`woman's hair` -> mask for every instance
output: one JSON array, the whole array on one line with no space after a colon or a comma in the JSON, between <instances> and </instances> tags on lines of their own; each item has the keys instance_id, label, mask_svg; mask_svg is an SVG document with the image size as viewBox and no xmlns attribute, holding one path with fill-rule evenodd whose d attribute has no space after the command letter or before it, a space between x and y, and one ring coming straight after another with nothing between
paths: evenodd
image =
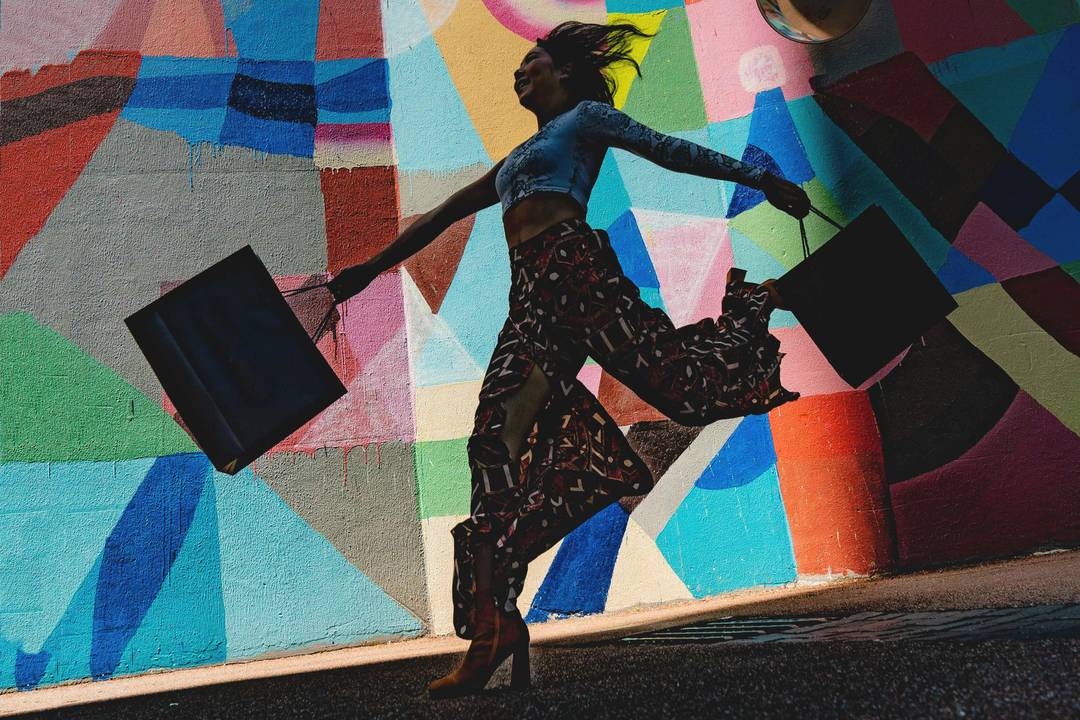
<instances>
[{"instance_id":1,"label":"woman's hair","mask_svg":"<svg viewBox=\"0 0 1080 720\"><path fill-rule=\"evenodd\" d=\"M608 25L566 21L553 28L545 37L536 39L537 45L549 53L557 66L570 65L570 75L567 82L570 94L578 100L594 100L613 105L616 83L603 69L616 62L629 62L641 77L640 65L630 55L631 39L635 37L653 37L629 22Z\"/></svg>"}]
</instances>

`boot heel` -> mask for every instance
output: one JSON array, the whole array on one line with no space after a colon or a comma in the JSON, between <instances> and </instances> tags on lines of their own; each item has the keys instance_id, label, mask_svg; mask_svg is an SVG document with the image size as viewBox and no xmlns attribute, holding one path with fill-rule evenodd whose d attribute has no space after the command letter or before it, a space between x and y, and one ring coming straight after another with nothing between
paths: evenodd
<instances>
[{"instance_id":1,"label":"boot heel","mask_svg":"<svg viewBox=\"0 0 1080 720\"><path fill-rule=\"evenodd\" d=\"M512 667L510 687L513 690L528 690L531 686L530 660L529 649L529 643L526 641L518 646L514 651L512 658Z\"/></svg>"}]
</instances>

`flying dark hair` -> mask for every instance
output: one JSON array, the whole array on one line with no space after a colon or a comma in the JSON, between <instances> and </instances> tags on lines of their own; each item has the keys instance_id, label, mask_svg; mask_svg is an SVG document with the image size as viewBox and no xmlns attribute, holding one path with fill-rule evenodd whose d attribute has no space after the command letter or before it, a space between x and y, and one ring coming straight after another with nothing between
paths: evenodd
<instances>
[{"instance_id":1,"label":"flying dark hair","mask_svg":"<svg viewBox=\"0 0 1080 720\"><path fill-rule=\"evenodd\" d=\"M631 40L635 37L654 37L630 23L620 23L608 25L566 21L553 28L545 37L537 39L536 44L550 54L556 66L570 65L570 75L567 82L570 95L578 100L594 100L613 105L616 82L603 70L616 62L629 62L641 77L640 65L630 55Z\"/></svg>"}]
</instances>

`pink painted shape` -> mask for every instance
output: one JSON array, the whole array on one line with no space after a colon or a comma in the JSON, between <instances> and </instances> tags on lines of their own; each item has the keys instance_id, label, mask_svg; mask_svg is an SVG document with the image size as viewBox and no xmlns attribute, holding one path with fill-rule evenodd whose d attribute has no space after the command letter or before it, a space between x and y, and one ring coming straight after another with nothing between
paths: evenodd
<instances>
[{"instance_id":1,"label":"pink painted shape","mask_svg":"<svg viewBox=\"0 0 1080 720\"><path fill-rule=\"evenodd\" d=\"M853 389L838 375L808 335L802 325L771 330L772 334L781 342L781 352L785 353L781 369L781 379L785 387L804 396L809 396L848 392Z\"/></svg>"},{"instance_id":2,"label":"pink painted shape","mask_svg":"<svg viewBox=\"0 0 1080 720\"><path fill-rule=\"evenodd\" d=\"M788 101L811 94L808 80L816 72L810 59L806 46L786 40L772 30L762 18L754 1L720 2L697 2L686 6L708 120L712 123L750 114L754 107L755 91L747 89L740 78L740 62L744 55L757 48L767 48L748 57L743 64L743 73L756 77L759 85L769 85L769 76L775 72L767 61L769 58L780 59L783 81L780 85ZM751 63L749 57L759 58Z\"/></svg>"},{"instance_id":3,"label":"pink painted shape","mask_svg":"<svg viewBox=\"0 0 1080 720\"><path fill-rule=\"evenodd\" d=\"M330 145L350 147L355 147L359 145L376 147L388 144L392 138L391 127L389 123L356 123L352 124L320 124L315 127L315 143L319 145Z\"/></svg>"},{"instance_id":4,"label":"pink painted shape","mask_svg":"<svg viewBox=\"0 0 1080 720\"><path fill-rule=\"evenodd\" d=\"M598 365L584 365L578 373L577 378L594 396L598 395L602 372L602 366Z\"/></svg>"},{"instance_id":5,"label":"pink painted shape","mask_svg":"<svg viewBox=\"0 0 1080 720\"><path fill-rule=\"evenodd\" d=\"M1005 44L1034 32L1004 0L904 0L892 4L897 24L905 48L916 53L925 62L930 63L960 52L982 47Z\"/></svg>"},{"instance_id":6,"label":"pink painted shape","mask_svg":"<svg viewBox=\"0 0 1080 720\"><path fill-rule=\"evenodd\" d=\"M1018 552L1048 543L1068 543L1080 540L1080 484L1076 470L1080 464L1080 438L1021 390L997 425L962 456L945 466L890 487L897 536L900 565L910 567Z\"/></svg>"},{"instance_id":7,"label":"pink painted shape","mask_svg":"<svg viewBox=\"0 0 1080 720\"><path fill-rule=\"evenodd\" d=\"M119 0L53 0L46 4L38 0L5 0L2 4L3 29L0 33L0 73L13 69L26 69L48 64L69 64L71 57L80 51L92 47L94 39L109 21Z\"/></svg>"},{"instance_id":8,"label":"pink painted shape","mask_svg":"<svg viewBox=\"0 0 1080 720\"><path fill-rule=\"evenodd\" d=\"M530 41L545 35L557 24L566 20L574 20L602 24L606 22L606 3L602 0L482 0L489 11L505 28Z\"/></svg>"},{"instance_id":9,"label":"pink painted shape","mask_svg":"<svg viewBox=\"0 0 1080 720\"><path fill-rule=\"evenodd\" d=\"M328 447L349 447L359 444L392 440L414 441L415 437L414 413L406 336L403 293L399 271L380 274L362 293L339 306L341 313L336 342L332 336L325 337L318 345L350 392L282 443L275 450L314 449Z\"/></svg>"},{"instance_id":10,"label":"pink painted shape","mask_svg":"<svg viewBox=\"0 0 1080 720\"><path fill-rule=\"evenodd\" d=\"M953 245L967 257L987 270L999 281L1044 270L1057 265L1055 261L1042 253L1020 236L985 204L979 203L958 233Z\"/></svg>"},{"instance_id":11,"label":"pink painted shape","mask_svg":"<svg viewBox=\"0 0 1080 720\"><path fill-rule=\"evenodd\" d=\"M677 327L702 318L719 314L719 302L722 298L726 271L733 263L733 252L729 241L726 222L720 218L686 222L685 218L672 216L671 220L678 222L668 227L651 227L652 219L644 216L639 222L659 281L660 290L669 314Z\"/></svg>"}]
</instances>

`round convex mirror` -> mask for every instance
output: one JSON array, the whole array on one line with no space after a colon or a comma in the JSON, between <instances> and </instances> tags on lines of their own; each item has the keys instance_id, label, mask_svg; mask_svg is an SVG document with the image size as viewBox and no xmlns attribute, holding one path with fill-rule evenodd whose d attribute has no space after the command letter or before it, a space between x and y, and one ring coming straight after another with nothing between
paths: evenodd
<instances>
[{"instance_id":1,"label":"round convex mirror","mask_svg":"<svg viewBox=\"0 0 1080 720\"><path fill-rule=\"evenodd\" d=\"M834 40L850 31L862 20L872 0L756 0L764 18L775 31L793 41L815 44Z\"/></svg>"}]
</instances>

